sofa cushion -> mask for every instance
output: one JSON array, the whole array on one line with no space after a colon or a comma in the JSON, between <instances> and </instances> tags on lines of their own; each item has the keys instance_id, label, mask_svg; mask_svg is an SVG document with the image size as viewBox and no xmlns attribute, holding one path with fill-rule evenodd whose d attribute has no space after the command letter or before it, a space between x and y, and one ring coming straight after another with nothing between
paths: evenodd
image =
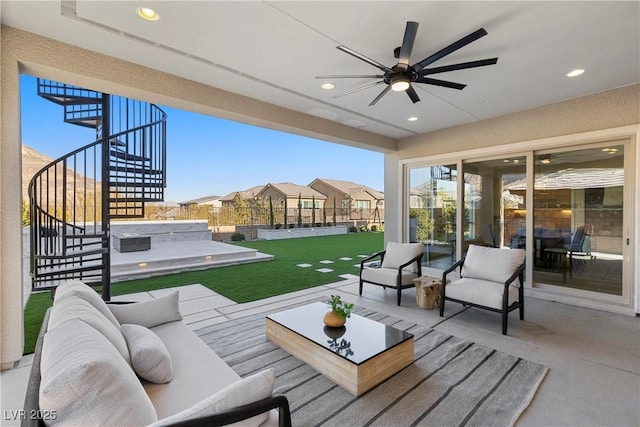
<instances>
[{"instance_id":1,"label":"sofa cushion","mask_svg":"<svg viewBox=\"0 0 640 427\"><path fill-rule=\"evenodd\" d=\"M150 382L162 384L171 381L173 374L172 361L166 346L156 334L147 328L143 326L131 324L123 324L120 329L127 343L131 359L131 364L138 376Z\"/></svg>"},{"instance_id":2,"label":"sofa cushion","mask_svg":"<svg viewBox=\"0 0 640 427\"><path fill-rule=\"evenodd\" d=\"M152 425L152 427L166 426L176 422L199 417L207 416L267 398L272 396L275 379L275 373L274 369L270 368L236 382L214 394L204 399L193 406L179 413L165 419L161 419ZM232 425L245 427L254 426L258 426L264 422L269 416L269 412L267 412Z\"/></svg>"},{"instance_id":3,"label":"sofa cushion","mask_svg":"<svg viewBox=\"0 0 640 427\"><path fill-rule=\"evenodd\" d=\"M405 243L387 242L386 250L381 267L386 268L396 269L410 260L423 253L424 251L424 244L420 243ZM417 267L416 263L413 263L403 269L414 272L417 272Z\"/></svg>"},{"instance_id":4,"label":"sofa cushion","mask_svg":"<svg viewBox=\"0 0 640 427\"><path fill-rule=\"evenodd\" d=\"M179 309L179 294L177 290L166 295L146 301L128 304L112 304L108 306L120 324L135 324L151 328L158 325L183 319Z\"/></svg>"},{"instance_id":5,"label":"sofa cushion","mask_svg":"<svg viewBox=\"0 0 640 427\"><path fill-rule=\"evenodd\" d=\"M55 293L55 301L70 295L78 297L85 300L93 306L110 321L117 327L121 326L114 315L113 315L105 301L101 298L95 290L81 281L77 280L70 280L57 287Z\"/></svg>"},{"instance_id":6,"label":"sofa cushion","mask_svg":"<svg viewBox=\"0 0 640 427\"><path fill-rule=\"evenodd\" d=\"M173 365L173 379L168 384L156 384L143 381L143 385L155 408L160 419L173 415L190 407L212 394L241 379L239 375L230 367L182 322L170 322L151 328L154 333L160 337L170 354Z\"/></svg>"},{"instance_id":7,"label":"sofa cushion","mask_svg":"<svg viewBox=\"0 0 640 427\"><path fill-rule=\"evenodd\" d=\"M397 287L397 283L398 269L382 268L364 268L361 273L362 280L393 287ZM412 280L418 277L417 273L406 271L404 268L402 272L401 285L403 286L412 284Z\"/></svg>"},{"instance_id":8,"label":"sofa cushion","mask_svg":"<svg viewBox=\"0 0 640 427\"><path fill-rule=\"evenodd\" d=\"M467 252L462 269L461 274L464 277L500 282L504 284L525 260L525 251L522 249L503 249L470 245ZM518 286L519 282L515 280L514 285Z\"/></svg>"},{"instance_id":9,"label":"sofa cushion","mask_svg":"<svg viewBox=\"0 0 640 427\"><path fill-rule=\"evenodd\" d=\"M463 278L445 285L446 297L468 302L497 309L502 311L502 301L505 285L494 281L490 281L471 278ZM508 286L508 306L519 300L519 292L517 287L513 286Z\"/></svg>"},{"instance_id":10,"label":"sofa cushion","mask_svg":"<svg viewBox=\"0 0 640 427\"><path fill-rule=\"evenodd\" d=\"M80 426L101 425L143 426L154 422L158 419L155 410L139 380L111 343L100 333L80 319L72 318L51 329L45 334L41 362L41 379L39 405L43 412L56 414L56 418L47 422L51 425L76 425Z\"/></svg>"},{"instance_id":11,"label":"sofa cushion","mask_svg":"<svg viewBox=\"0 0 640 427\"><path fill-rule=\"evenodd\" d=\"M78 318L94 328L109 340L128 364L130 364L130 357L126 342L119 329L96 309L93 305L83 299L73 295L69 295L56 300L52 308L48 325L49 330L55 329L60 325L70 319Z\"/></svg>"}]
</instances>

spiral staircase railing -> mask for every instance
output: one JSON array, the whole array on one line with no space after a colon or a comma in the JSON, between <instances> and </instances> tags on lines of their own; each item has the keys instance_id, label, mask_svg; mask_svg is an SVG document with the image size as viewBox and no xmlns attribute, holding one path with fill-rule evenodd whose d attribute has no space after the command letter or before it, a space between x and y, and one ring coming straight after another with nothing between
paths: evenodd
<instances>
[{"instance_id":1,"label":"spiral staircase railing","mask_svg":"<svg viewBox=\"0 0 640 427\"><path fill-rule=\"evenodd\" d=\"M64 122L96 129L96 140L51 162L34 175L29 185L30 211L30 271L33 290L53 289L65 280L78 279L90 284L102 285L103 298L110 299L110 220L117 218L136 218L144 216L145 202L163 201L166 182L166 113L153 104L38 78L38 95L64 107Z\"/></svg>"}]
</instances>

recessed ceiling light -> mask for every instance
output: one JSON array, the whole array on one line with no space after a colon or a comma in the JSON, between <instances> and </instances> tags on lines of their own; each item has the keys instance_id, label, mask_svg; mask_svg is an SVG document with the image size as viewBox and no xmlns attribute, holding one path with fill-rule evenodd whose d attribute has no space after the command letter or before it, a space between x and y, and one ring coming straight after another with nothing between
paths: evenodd
<instances>
[{"instance_id":1,"label":"recessed ceiling light","mask_svg":"<svg viewBox=\"0 0 640 427\"><path fill-rule=\"evenodd\" d=\"M610 154L613 153L617 152L619 150L616 148L605 148L601 150L604 152L606 152Z\"/></svg>"},{"instance_id":2,"label":"recessed ceiling light","mask_svg":"<svg viewBox=\"0 0 640 427\"><path fill-rule=\"evenodd\" d=\"M547 164L551 163L551 159L548 157L541 159L541 163L546 164Z\"/></svg>"},{"instance_id":3,"label":"recessed ceiling light","mask_svg":"<svg viewBox=\"0 0 640 427\"><path fill-rule=\"evenodd\" d=\"M501 162L505 163L509 163L511 161L509 159L505 159Z\"/></svg>"},{"instance_id":4,"label":"recessed ceiling light","mask_svg":"<svg viewBox=\"0 0 640 427\"><path fill-rule=\"evenodd\" d=\"M586 71L583 69L575 69L566 74L567 77L575 77L580 75L584 73Z\"/></svg>"},{"instance_id":5,"label":"recessed ceiling light","mask_svg":"<svg viewBox=\"0 0 640 427\"><path fill-rule=\"evenodd\" d=\"M321 85L321 88L325 90L330 90L336 87L335 86L333 83L325 83Z\"/></svg>"},{"instance_id":6,"label":"recessed ceiling light","mask_svg":"<svg viewBox=\"0 0 640 427\"><path fill-rule=\"evenodd\" d=\"M150 8L144 7L137 7L136 10L137 15L143 19L147 20L148 21L155 21L159 20L160 17L158 13L154 10Z\"/></svg>"},{"instance_id":7,"label":"recessed ceiling light","mask_svg":"<svg viewBox=\"0 0 640 427\"><path fill-rule=\"evenodd\" d=\"M407 119L407 120L411 122L419 120L418 119L418 117L414 116L412 116Z\"/></svg>"}]
</instances>

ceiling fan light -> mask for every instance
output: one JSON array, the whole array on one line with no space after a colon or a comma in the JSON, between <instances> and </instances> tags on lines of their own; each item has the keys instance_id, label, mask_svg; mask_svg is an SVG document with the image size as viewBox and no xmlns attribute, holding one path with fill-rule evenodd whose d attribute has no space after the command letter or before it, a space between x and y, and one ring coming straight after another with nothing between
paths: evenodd
<instances>
[{"instance_id":1,"label":"ceiling fan light","mask_svg":"<svg viewBox=\"0 0 640 427\"><path fill-rule=\"evenodd\" d=\"M410 86L410 81L408 77L401 75L397 75L399 76L394 76L391 80L391 88L392 90L397 92L406 91Z\"/></svg>"}]
</instances>

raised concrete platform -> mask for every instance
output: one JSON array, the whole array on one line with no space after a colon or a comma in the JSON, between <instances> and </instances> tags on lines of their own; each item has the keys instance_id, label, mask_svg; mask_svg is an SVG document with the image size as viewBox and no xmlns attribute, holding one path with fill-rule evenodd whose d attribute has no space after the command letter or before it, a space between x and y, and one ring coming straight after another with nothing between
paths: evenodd
<instances>
[{"instance_id":1,"label":"raised concrete platform","mask_svg":"<svg viewBox=\"0 0 640 427\"><path fill-rule=\"evenodd\" d=\"M274 260L274 256L261 253L256 250L218 242L201 240L180 241L153 243L148 251L120 253L112 250L111 257L111 276L113 282L117 282L185 271L199 270L224 266Z\"/></svg>"}]
</instances>

